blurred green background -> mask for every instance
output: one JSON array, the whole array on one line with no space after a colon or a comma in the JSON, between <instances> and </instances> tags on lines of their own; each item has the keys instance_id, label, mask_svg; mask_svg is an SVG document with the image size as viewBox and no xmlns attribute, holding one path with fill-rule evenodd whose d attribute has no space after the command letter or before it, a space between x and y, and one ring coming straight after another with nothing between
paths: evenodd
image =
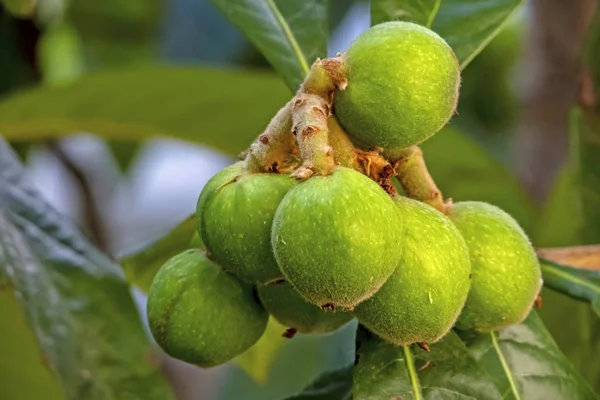
<instances>
[{"instance_id":1,"label":"blurred green background","mask_svg":"<svg viewBox=\"0 0 600 400\"><path fill-rule=\"evenodd\" d=\"M165 233L191 213L203 184L247 145L291 94L259 52L206 0L44 0L32 17L19 17L0 6L0 133L7 128L11 145L25 163L28 175L52 206L75 221L98 247L116 258ZM422 146L432 175L446 196L458 200L483 200L499 205L518 219L537 247L574 245L598 242L599 238L583 232L584 222L574 192L577 165L569 157L569 112L576 103L578 78L571 68L579 63L580 53L564 50L581 47L584 35L578 34L590 13L586 11L592 1L558 2L531 1L512 17L508 25L464 71L459 113L444 130ZM160 355L160 369L172 383L179 399L275 399L301 389L319 373L353 361L354 325L331 336L281 340L277 331L270 337L274 363L263 366L251 357L206 372ZM10 292L0 292L0 399L61 399L60 390L39 359L37 347ZM600 323L588 306L545 289L541 315L565 353L594 386L600 387L600 366L594 358L600 349ZM345 50L354 38L370 25L367 2L335 0L331 2L329 55ZM73 125L59 117L88 118L99 111L120 121L134 115L155 125L155 132L134 124L125 136L100 119L87 124L104 133L71 131ZM145 298L141 291L131 289L142 314ZM31 99L27 88L41 85L45 91ZM550 34L546 31L551 21L555 26Z\"/></svg>"}]
</instances>

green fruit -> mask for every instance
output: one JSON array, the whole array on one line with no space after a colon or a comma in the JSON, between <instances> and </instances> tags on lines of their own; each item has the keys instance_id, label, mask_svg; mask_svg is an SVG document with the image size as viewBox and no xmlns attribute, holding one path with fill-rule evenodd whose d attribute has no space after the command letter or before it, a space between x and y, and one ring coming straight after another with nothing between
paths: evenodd
<instances>
[{"instance_id":1,"label":"green fruit","mask_svg":"<svg viewBox=\"0 0 600 400\"><path fill-rule=\"evenodd\" d=\"M236 278L222 270L218 265L208 260L201 250L189 250L172 258L159 270L152 283L148 296L147 311L150 328L156 341L166 353L175 358L206 368L222 364L245 351L260 338L266 327L269 315L258 301L251 286L244 284Z\"/></svg>"},{"instance_id":2,"label":"green fruit","mask_svg":"<svg viewBox=\"0 0 600 400\"><path fill-rule=\"evenodd\" d=\"M350 47L344 56L345 73L348 83L346 90L335 92L334 111L344 129L361 144L371 147L396 148L406 148L424 141L443 127L455 112L460 84L460 72L457 60L452 50L444 40L430 29L412 23L395 21L378 24L364 32Z\"/></svg>"},{"instance_id":3,"label":"green fruit","mask_svg":"<svg viewBox=\"0 0 600 400\"><path fill-rule=\"evenodd\" d=\"M282 274L273 255L270 239L272 221L276 210L283 197L297 181L285 175L266 173L243 173L230 182L215 189L207 198L202 216L201 231L202 238L212 258L225 269L248 283L264 284L281 278Z\"/></svg>"},{"instance_id":4,"label":"green fruit","mask_svg":"<svg viewBox=\"0 0 600 400\"><path fill-rule=\"evenodd\" d=\"M201 225L202 215L206 201L219 187L233 181L235 178L243 173L244 162L240 161L229 166L223 169L213 176L205 185L198 199L196 209L196 218L198 229L198 233L201 233Z\"/></svg>"},{"instance_id":5,"label":"green fruit","mask_svg":"<svg viewBox=\"0 0 600 400\"><path fill-rule=\"evenodd\" d=\"M285 326L292 328L301 333L309 334L328 333L336 330L351 320L353 316L350 312L336 311L325 311L302 298L287 282L282 284L260 285L258 289L259 298L266 309L278 322Z\"/></svg>"},{"instance_id":6,"label":"green fruit","mask_svg":"<svg viewBox=\"0 0 600 400\"><path fill-rule=\"evenodd\" d=\"M453 205L450 209L449 216L463 236L469 249L472 267L472 278L471 287L466 304L457 323L458 328L464 330L474 330L482 332L496 330L520 322L527 316L541 287L541 270L534 250L526 235L515 220L501 209L483 202L461 202Z\"/></svg>"},{"instance_id":7,"label":"green fruit","mask_svg":"<svg viewBox=\"0 0 600 400\"><path fill-rule=\"evenodd\" d=\"M339 167L330 176L315 176L301 183L287 193L276 212L272 230L272 243L276 259L285 277L300 294L310 302L319 306L330 305L351 308L375 293L393 272L398 264L401 256L400 220L393 201L376 183L360 173L351 169Z\"/></svg>"},{"instance_id":8,"label":"green fruit","mask_svg":"<svg viewBox=\"0 0 600 400\"><path fill-rule=\"evenodd\" d=\"M447 333L454 324L465 302L469 290L471 269L467 247L458 230L447 217L429 205L403 197L397 197L396 203L403 222L404 247L400 264L392 275L376 294L356 307L355 313L360 323L387 341L399 345L408 345L414 343L434 343Z\"/></svg>"}]
</instances>

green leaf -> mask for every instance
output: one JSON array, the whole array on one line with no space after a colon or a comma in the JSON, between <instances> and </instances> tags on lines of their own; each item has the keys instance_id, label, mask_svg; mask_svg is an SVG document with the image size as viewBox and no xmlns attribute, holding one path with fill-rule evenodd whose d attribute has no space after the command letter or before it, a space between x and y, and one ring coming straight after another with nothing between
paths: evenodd
<instances>
[{"instance_id":1,"label":"green leaf","mask_svg":"<svg viewBox=\"0 0 600 400\"><path fill-rule=\"evenodd\" d=\"M269 373L273 364L283 347L290 340L283 338L282 334L288 329L271 318L262 337L249 349L235 359L236 364L240 366L246 373L252 377L255 382L262 384L266 382L269 376Z\"/></svg>"},{"instance_id":2,"label":"green leaf","mask_svg":"<svg viewBox=\"0 0 600 400\"><path fill-rule=\"evenodd\" d=\"M129 255L121 258L121 264L127 278L128 282L136 286L145 292L148 292L153 279L156 274L165 262L174 256L190 248L204 248L202 241L196 229L197 225L195 215L191 215L166 234L155 241L143 246Z\"/></svg>"},{"instance_id":3,"label":"green leaf","mask_svg":"<svg viewBox=\"0 0 600 400\"><path fill-rule=\"evenodd\" d=\"M577 268L563 265L544 259L540 259L543 275L544 285L576 299L590 303L599 317L600 315L597 309L597 305L600 304L600 270L595 270L583 268Z\"/></svg>"},{"instance_id":4,"label":"green leaf","mask_svg":"<svg viewBox=\"0 0 600 400\"><path fill-rule=\"evenodd\" d=\"M417 347L395 346L361 329L357 341L358 363L354 369L354 400L387 400L394 398L412 399L419 400L424 398L435 399L476 399L481 400L502 398L498 391L483 369L480 368L456 334L450 331L440 342L431 345L429 353Z\"/></svg>"},{"instance_id":5,"label":"green leaf","mask_svg":"<svg viewBox=\"0 0 600 400\"><path fill-rule=\"evenodd\" d=\"M446 40L453 49L459 61L461 69L465 68L474 57L500 32L504 25L524 1L520 0L444 0L440 2L432 0L371 0L371 19L373 25L390 20L406 20L430 27Z\"/></svg>"},{"instance_id":6,"label":"green leaf","mask_svg":"<svg viewBox=\"0 0 600 400\"><path fill-rule=\"evenodd\" d=\"M372 25L392 20L410 21L430 28L439 10L440 6L443 2L442 0L432 0L428 1L416 0L371 0L371 6L370 10Z\"/></svg>"},{"instance_id":7,"label":"green leaf","mask_svg":"<svg viewBox=\"0 0 600 400\"><path fill-rule=\"evenodd\" d=\"M65 400L60 383L55 379L52 372L43 363L39 346L25 319L17 300L14 295L12 290L7 286L0 289L0 319L3 323L0 332L0 377L0 397L4 399L17 400L43 399L48 400Z\"/></svg>"},{"instance_id":8,"label":"green leaf","mask_svg":"<svg viewBox=\"0 0 600 400\"><path fill-rule=\"evenodd\" d=\"M108 138L137 140L157 136L170 136L200 142L231 154L241 152L264 129L272 117L289 98L289 93L281 81L271 74L246 72L223 71L177 67L160 67L154 66L90 75L62 87L39 87L17 93L0 100L0 132L11 140L37 140L60 136L75 132L91 132Z\"/></svg>"},{"instance_id":9,"label":"green leaf","mask_svg":"<svg viewBox=\"0 0 600 400\"><path fill-rule=\"evenodd\" d=\"M494 380L503 395L503 399L527 400L546 399L551 398L580 400L597 399L591 388L580 376L560 350L544 326L536 312L532 312L523 323L512 326L502 331L476 335L467 339L471 353Z\"/></svg>"},{"instance_id":10,"label":"green leaf","mask_svg":"<svg viewBox=\"0 0 600 400\"><path fill-rule=\"evenodd\" d=\"M239 27L250 40L261 52L283 78L290 89L295 92L303 80L311 65L317 57L323 57L327 56L328 18L328 0L304 0L300 1L284 0L211 0L213 4L221 10L232 23Z\"/></svg>"},{"instance_id":11,"label":"green leaf","mask_svg":"<svg viewBox=\"0 0 600 400\"><path fill-rule=\"evenodd\" d=\"M300 393L286 398L285 400L329 400L334 399L345 400L349 400L353 399L352 394L352 377L353 367L349 366L337 370L325 373L318 377L312 384L307 387Z\"/></svg>"},{"instance_id":12,"label":"green leaf","mask_svg":"<svg viewBox=\"0 0 600 400\"><path fill-rule=\"evenodd\" d=\"M37 0L2 0L4 7L11 13L18 17L28 17L32 15L35 10L37 4Z\"/></svg>"},{"instance_id":13,"label":"green leaf","mask_svg":"<svg viewBox=\"0 0 600 400\"><path fill-rule=\"evenodd\" d=\"M40 346L41 356L59 379L67 399L124 399L134 394L142 398L172 399L172 393L151 358L152 348L140 323L139 316L130 296L129 288L118 265L91 245L77 229L48 205L28 182L25 172L4 142L0 142L0 270L9 281L31 328Z\"/></svg>"}]
</instances>

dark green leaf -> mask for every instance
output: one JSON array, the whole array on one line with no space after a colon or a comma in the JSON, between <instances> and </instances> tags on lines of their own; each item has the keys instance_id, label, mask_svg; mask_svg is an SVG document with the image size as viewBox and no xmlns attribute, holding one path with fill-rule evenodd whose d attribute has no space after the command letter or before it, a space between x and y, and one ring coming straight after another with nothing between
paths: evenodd
<instances>
[{"instance_id":1,"label":"dark green leaf","mask_svg":"<svg viewBox=\"0 0 600 400\"><path fill-rule=\"evenodd\" d=\"M327 53L327 40L328 34L327 23L328 17L327 12L328 0L304 0L300 1L282 0L211 0L227 17L230 21L240 28L278 72L292 91L296 90L302 82L310 66L317 57L325 57Z\"/></svg>"},{"instance_id":2,"label":"dark green leaf","mask_svg":"<svg viewBox=\"0 0 600 400\"><path fill-rule=\"evenodd\" d=\"M140 288L144 293L148 291L155 275L165 262L172 257L190 248L205 248L196 228L197 225L195 215L191 215L179 224L164 236L155 241L144 246L140 249L121 259L121 263L128 281L132 284Z\"/></svg>"},{"instance_id":3,"label":"dark green leaf","mask_svg":"<svg viewBox=\"0 0 600 400\"><path fill-rule=\"evenodd\" d=\"M338 370L325 373L319 377L310 385L300 393L286 398L286 400L329 400L333 399L340 400L352 400L352 365Z\"/></svg>"},{"instance_id":4,"label":"dark green leaf","mask_svg":"<svg viewBox=\"0 0 600 400\"><path fill-rule=\"evenodd\" d=\"M577 268L563 265L544 259L540 259L543 273L544 285L576 299L590 303L599 317L597 306L600 303L600 270L595 270L583 268Z\"/></svg>"},{"instance_id":5,"label":"dark green leaf","mask_svg":"<svg viewBox=\"0 0 600 400\"><path fill-rule=\"evenodd\" d=\"M27 17L32 15L35 9L37 4L37 0L2 0L4 7L11 13L18 17Z\"/></svg>"},{"instance_id":6,"label":"dark green leaf","mask_svg":"<svg viewBox=\"0 0 600 400\"><path fill-rule=\"evenodd\" d=\"M504 399L543 400L551 398L579 400L596 399L597 397L587 383L579 375L560 350L544 326L536 312L532 312L523 323L512 326L500 332L482 334L466 339L472 354L494 380L502 393Z\"/></svg>"},{"instance_id":7,"label":"dark green leaf","mask_svg":"<svg viewBox=\"0 0 600 400\"><path fill-rule=\"evenodd\" d=\"M27 318L28 323L40 345L43 359L56 374L68 399L121 399L131 397L168 399L172 397L170 390L160 375L156 363L151 361L152 348L147 339L121 270L117 264L92 246L76 228L48 205L28 182L24 171L5 143L0 141L0 269L8 279Z\"/></svg>"},{"instance_id":8,"label":"dark green leaf","mask_svg":"<svg viewBox=\"0 0 600 400\"><path fill-rule=\"evenodd\" d=\"M371 20L373 25L392 20L397 20L413 22L430 28L443 1L439 0L421 1L423 0L371 0Z\"/></svg>"},{"instance_id":9,"label":"dark green leaf","mask_svg":"<svg viewBox=\"0 0 600 400\"><path fill-rule=\"evenodd\" d=\"M59 87L39 87L4 98L0 103L0 131L11 140L37 140L78 132L91 132L108 138L137 140L162 135L176 137L203 143L233 155L244 149L266 126L271 118L289 98L289 93L279 79L270 74L196 69L180 67L145 67L88 76L68 85Z\"/></svg>"},{"instance_id":10,"label":"dark green leaf","mask_svg":"<svg viewBox=\"0 0 600 400\"><path fill-rule=\"evenodd\" d=\"M484 371L479 367L457 335L452 332L447 335L438 343L432 345L428 353L416 346L409 347L395 346L387 343L373 335L361 330L357 339L359 360L354 370L354 399L387 400L394 398L413 399L502 399L501 395Z\"/></svg>"},{"instance_id":11,"label":"dark green leaf","mask_svg":"<svg viewBox=\"0 0 600 400\"><path fill-rule=\"evenodd\" d=\"M371 0L371 12L372 24L376 24L390 20L406 20L430 27L444 38L454 50L462 69L497 35L508 20L524 1L522 0L444 0L440 2L436 0L427 1L417 0Z\"/></svg>"}]
</instances>

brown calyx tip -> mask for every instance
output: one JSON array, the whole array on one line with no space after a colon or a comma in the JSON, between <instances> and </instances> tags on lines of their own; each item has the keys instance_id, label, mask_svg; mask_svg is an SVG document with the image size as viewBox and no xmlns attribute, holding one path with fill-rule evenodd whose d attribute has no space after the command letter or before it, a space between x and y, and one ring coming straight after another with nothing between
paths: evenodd
<instances>
[{"instance_id":1,"label":"brown calyx tip","mask_svg":"<svg viewBox=\"0 0 600 400\"><path fill-rule=\"evenodd\" d=\"M321 309L324 311L334 311L336 310L334 305L331 303L327 303L323 305L322 304Z\"/></svg>"},{"instance_id":2,"label":"brown calyx tip","mask_svg":"<svg viewBox=\"0 0 600 400\"><path fill-rule=\"evenodd\" d=\"M537 309L541 308L543 304L542 297L541 295L538 295L535 300L534 303L534 307Z\"/></svg>"},{"instance_id":3,"label":"brown calyx tip","mask_svg":"<svg viewBox=\"0 0 600 400\"><path fill-rule=\"evenodd\" d=\"M271 165L268 170L268 172L275 173L279 173L279 163L276 161L274 161Z\"/></svg>"},{"instance_id":4,"label":"brown calyx tip","mask_svg":"<svg viewBox=\"0 0 600 400\"><path fill-rule=\"evenodd\" d=\"M295 328L288 328L282 335L282 337L289 339L293 338L296 335L297 331Z\"/></svg>"},{"instance_id":5,"label":"brown calyx tip","mask_svg":"<svg viewBox=\"0 0 600 400\"><path fill-rule=\"evenodd\" d=\"M429 346L425 343L424 343L420 342L422 343L417 343L418 346L423 350L427 352L430 352L430 350Z\"/></svg>"}]
</instances>

